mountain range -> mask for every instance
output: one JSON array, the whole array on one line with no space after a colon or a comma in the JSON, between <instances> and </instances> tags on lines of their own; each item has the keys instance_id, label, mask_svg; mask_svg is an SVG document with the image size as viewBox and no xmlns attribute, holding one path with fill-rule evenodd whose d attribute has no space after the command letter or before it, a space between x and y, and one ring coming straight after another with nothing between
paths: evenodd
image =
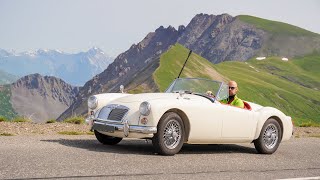
<instances>
[{"instance_id":1,"label":"mountain range","mask_svg":"<svg viewBox=\"0 0 320 180\"><path fill-rule=\"evenodd\" d=\"M197 14L187 26L179 26L177 30L171 26L166 28L161 26L153 32L148 33L144 39L116 57L114 61L104 68L101 73L94 76L87 82L83 81L84 86L79 88L63 83L61 79L45 77L35 74L21 78L15 84L0 86L0 94L1 102L10 116L23 115L35 115L31 112L45 112L49 109L56 110L54 115L41 115L42 122L54 116L61 120L74 115L87 115L87 98L91 95L100 93L119 92L119 85L125 85L125 91L130 93L153 92L162 92L177 75L184 62L189 50L193 52L181 77L202 77L226 82L231 79L236 80L241 87L239 94L243 99L266 106L273 106L293 117L294 121L299 123L312 122L320 123L317 116L320 112L319 74L320 62L320 35L289 24L244 15L233 17L227 14L217 15ZM64 69L75 77L90 73L85 70L74 73L81 63L61 65L66 61L59 60L48 67L54 67L55 72L63 72L56 69ZM94 58L83 58L85 57L97 57L97 54L103 54L97 47L86 52L73 55L79 57L87 63ZM25 53L29 61L34 60L29 57L40 57L42 53L50 57L58 57L53 54L65 54L61 52L40 50L39 52ZM28 109L22 106L35 98L37 103L46 108L37 107ZM9 57L18 56L6 51L0 50L0 62ZM255 57L263 57L264 61L258 61ZM35 58L36 66L41 62ZM282 57L289 61L281 61ZM27 98L22 98L24 93ZM44 103L50 101L50 105ZM92 64L99 64L99 61ZM47 60L43 62L51 62Z\"/></svg>"},{"instance_id":2,"label":"mountain range","mask_svg":"<svg viewBox=\"0 0 320 180\"><path fill-rule=\"evenodd\" d=\"M265 106L270 106L279 109L286 114L292 117L293 121L298 125L309 123L310 124L316 124L320 125L320 119L319 115L320 111L320 82L319 80L320 74L319 70L320 66L320 53L316 53L294 58L287 60L281 57L272 56L261 60L254 58L248 60L244 62L232 61L223 62L218 64L212 64L206 59L194 53L192 53L180 77L200 77L208 79L212 79L222 81L226 83L230 80L235 80L238 84L239 90L237 95L243 100L256 103ZM158 86L160 91L164 91L177 76L179 73L180 69L175 67L182 67L189 50L180 44L176 44L170 48L167 52L162 55L160 59L160 66L150 75L154 78L154 83ZM143 92L142 88L138 86L132 91L139 92ZM171 60L175 57L174 61Z\"/></svg>"},{"instance_id":3,"label":"mountain range","mask_svg":"<svg viewBox=\"0 0 320 180\"><path fill-rule=\"evenodd\" d=\"M268 57L273 56L291 58L299 56L303 56L320 50L320 35L289 24L259 18L250 16L239 16L233 17L227 14L217 15L197 14L190 22L187 26L181 26L177 29L170 26L166 28L162 26L150 33L140 42L131 46L128 50L121 54L109 65L107 69L90 80L82 87L74 104L75 108L66 110L59 118L60 121L71 115L71 112L79 114L85 114L87 110L85 99L93 94L112 92L118 92L121 84L125 85L128 92L156 92L162 90L156 82L154 72L159 68L161 56L177 43L192 50L196 54L215 64L227 61L245 61L257 56L263 56ZM170 57L173 64L179 57L179 53ZM213 77L207 74L207 77ZM176 68L179 69L182 65Z\"/></svg>"},{"instance_id":4,"label":"mountain range","mask_svg":"<svg viewBox=\"0 0 320 180\"><path fill-rule=\"evenodd\" d=\"M78 93L80 88L72 86L68 84L62 80L58 78L49 76L42 76L39 74L32 74L23 77L16 81L16 82L9 85L0 86L0 94L1 104L0 115L4 116L9 119L13 118L17 116L22 116L32 120L34 122L45 122L50 119L55 119L71 105L72 105Z\"/></svg>"},{"instance_id":5,"label":"mountain range","mask_svg":"<svg viewBox=\"0 0 320 180\"><path fill-rule=\"evenodd\" d=\"M0 70L13 75L19 78L31 74L38 73L42 75L52 76L60 78L70 84L80 86L84 85L85 82L89 80L97 74L101 73L114 59L105 54L101 49L94 47L86 52L82 52L74 54L65 53L58 50L46 50L40 49L36 51L32 51L17 53L10 52L0 49Z\"/></svg>"}]
</instances>

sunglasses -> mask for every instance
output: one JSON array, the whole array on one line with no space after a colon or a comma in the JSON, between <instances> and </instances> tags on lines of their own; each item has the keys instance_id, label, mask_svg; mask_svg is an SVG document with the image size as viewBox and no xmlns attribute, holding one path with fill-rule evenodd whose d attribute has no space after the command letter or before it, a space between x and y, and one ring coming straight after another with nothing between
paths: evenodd
<instances>
[{"instance_id":1,"label":"sunglasses","mask_svg":"<svg viewBox=\"0 0 320 180\"><path fill-rule=\"evenodd\" d=\"M229 87L229 89L233 90L237 87Z\"/></svg>"}]
</instances>

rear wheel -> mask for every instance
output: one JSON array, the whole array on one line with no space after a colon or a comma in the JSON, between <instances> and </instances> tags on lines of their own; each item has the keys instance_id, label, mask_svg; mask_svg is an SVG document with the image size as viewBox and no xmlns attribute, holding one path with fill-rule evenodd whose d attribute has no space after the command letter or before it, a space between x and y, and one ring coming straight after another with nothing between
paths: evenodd
<instances>
[{"instance_id":1,"label":"rear wheel","mask_svg":"<svg viewBox=\"0 0 320 180\"><path fill-rule=\"evenodd\" d=\"M94 133L98 141L103 144L108 145L114 145L119 143L122 139L123 138L114 137L103 134L98 132L99 131L94 130Z\"/></svg>"},{"instance_id":2,"label":"rear wheel","mask_svg":"<svg viewBox=\"0 0 320 180\"><path fill-rule=\"evenodd\" d=\"M152 140L153 145L156 152L162 155L173 155L179 152L181 149L183 145L184 139L184 125L182 120L179 115L173 112L168 112L163 115L158 124L157 128L157 132L154 136Z\"/></svg>"},{"instance_id":3,"label":"rear wheel","mask_svg":"<svg viewBox=\"0 0 320 180\"><path fill-rule=\"evenodd\" d=\"M281 141L282 134L280 125L279 124L275 119L271 118L265 122L265 123L262 129L261 130L260 135L258 139L254 140L254 144L257 151L261 154L270 154L274 153L277 149Z\"/></svg>"}]
</instances>

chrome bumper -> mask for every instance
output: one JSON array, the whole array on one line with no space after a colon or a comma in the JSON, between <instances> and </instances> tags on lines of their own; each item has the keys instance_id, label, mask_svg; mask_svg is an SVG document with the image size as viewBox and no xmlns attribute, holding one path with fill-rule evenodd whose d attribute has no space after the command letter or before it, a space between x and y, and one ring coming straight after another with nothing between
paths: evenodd
<instances>
[{"instance_id":1,"label":"chrome bumper","mask_svg":"<svg viewBox=\"0 0 320 180\"><path fill-rule=\"evenodd\" d=\"M94 130L93 127L93 125L97 125L113 127L114 129L114 131L121 131L123 132L125 137L128 137L129 133L132 132L146 134L152 134L157 133L157 127L138 126L134 125L129 125L127 120L123 122L125 123L123 124L116 124L112 122L105 121L101 122L102 121L96 121L93 119L88 118L87 120L86 118L86 123L90 125L92 129L90 130Z\"/></svg>"}]
</instances>

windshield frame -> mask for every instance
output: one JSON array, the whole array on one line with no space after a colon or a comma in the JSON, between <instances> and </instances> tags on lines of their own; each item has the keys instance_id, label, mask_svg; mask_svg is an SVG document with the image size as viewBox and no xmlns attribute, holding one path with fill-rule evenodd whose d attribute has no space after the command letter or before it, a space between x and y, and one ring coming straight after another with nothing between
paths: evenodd
<instances>
[{"instance_id":1,"label":"windshield frame","mask_svg":"<svg viewBox=\"0 0 320 180\"><path fill-rule=\"evenodd\" d=\"M174 88L177 81L182 80L196 80L207 81L217 83L219 84L219 88L216 92L215 96L212 98L211 99L212 102L214 102L217 98L223 89L222 87L224 86L228 86L223 82L214 80L204 79L206 78L176 78L168 87L165 91L165 93L174 93L176 92L172 92L173 88ZM197 93L194 93L194 95L198 95L204 97L203 95L206 95L203 93L201 93L201 95ZM206 98L211 98L208 96L206 96ZM222 99L217 99L220 100Z\"/></svg>"}]
</instances>

